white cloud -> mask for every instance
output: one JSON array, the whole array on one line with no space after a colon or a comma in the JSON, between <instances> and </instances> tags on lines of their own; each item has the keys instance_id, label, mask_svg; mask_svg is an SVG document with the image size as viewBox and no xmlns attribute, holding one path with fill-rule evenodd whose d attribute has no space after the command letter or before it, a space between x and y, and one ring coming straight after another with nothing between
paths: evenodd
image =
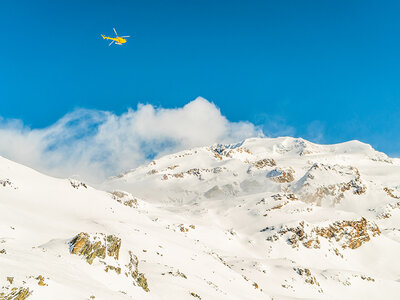
<instances>
[{"instance_id":1,"label":"white cloud","mask_svg":"<svg viewBox=\"0 0 400 300\"><path fill-rule=\"evenodd\" d=\"M315 143L322 143L324 142L325 134L324 136L325 127L324 123L320 121L316 120L308 124L306 132L305 137L306 138Z\"/></svg>"},{"instance_id":2,"label":"white cloud","mask_svg":"<svg viewBox=\"0 0 400 300\"><path fill-rule=\"evenodd\" d=\"M56 176L65 177L76 175L93 182L137 166L152 157L174 152L193 147L208 145L215 143L226 143L237 142L245 138L262 135L261 131L254 125L248 122L231 122L224 117L215 105L202 98L198 98L183 107L172 109L156 108L151 105L140 104L136 110L130 109L122 115L116 115L110 112L80 109L68 114L49 127L42 129L31 129L25 126L18 120L0 120L0 155L38 170Z\"/></svg>"},{"instance_id":3,"label":"white cloud","mask_svg":"<svg viewBox=\"0 0 400 300\"><path fill-rule=\"evenodd\" d=\"M258 117L258 123L263 124L262 126L264 134L269 137L288 136L295 136L296 134L296 129L288 123L286 119L281 116L276 115L272 115L264 113L260 113L257 117Z\"/></svg>"}]
</instances>

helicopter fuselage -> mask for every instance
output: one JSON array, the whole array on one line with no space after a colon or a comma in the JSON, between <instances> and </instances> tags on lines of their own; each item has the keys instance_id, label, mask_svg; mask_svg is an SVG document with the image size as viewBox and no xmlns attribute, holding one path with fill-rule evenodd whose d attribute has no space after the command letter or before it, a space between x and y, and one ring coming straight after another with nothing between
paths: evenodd
<instances>
[{"instance_id":1,"label":"helicopter fuselage","mask_svg":"<svg viewBox=\"0 0 400 300\"><path fill-rule=\"evenodd\" d=\"M115 41L117 45L118 44L121 45L127 42L127 40L121 37L118 37L118 36L115 38L104 36L102 34L103 39L106 39Z\"/></svg>"}]
</instances>

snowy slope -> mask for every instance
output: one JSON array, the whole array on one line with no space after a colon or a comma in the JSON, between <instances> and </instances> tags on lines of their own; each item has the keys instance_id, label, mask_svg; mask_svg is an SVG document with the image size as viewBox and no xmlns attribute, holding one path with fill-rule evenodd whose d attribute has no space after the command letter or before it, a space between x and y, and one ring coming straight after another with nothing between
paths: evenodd
<instances>
[{"instance_id":1,"label":"snowy slope","mask_svg":"<svg viewBox=\"0 0 400 300\"><path fill-rule=\"evenodd\" d=\"M301 139L287 138L256 138L234 145L218 145L193 149L166 156L107 181L101 186L102 192L72 179L61 180L49 177L0 157L0 299L127 299L397 299L400 292L400 262L396 259L400 249L400 162L374 150L368 145L355 141L334 145L317 145Z\"/></svg>"}]
</instances>

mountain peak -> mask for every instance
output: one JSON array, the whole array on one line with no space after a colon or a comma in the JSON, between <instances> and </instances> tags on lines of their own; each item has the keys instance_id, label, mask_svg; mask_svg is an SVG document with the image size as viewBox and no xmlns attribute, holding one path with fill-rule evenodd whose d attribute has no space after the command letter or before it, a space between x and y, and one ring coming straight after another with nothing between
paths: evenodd
<instances>
[{"instance_id":1,"label":"mountain peak","mask_svg":"<svg viewBox=\"0 0 400 300\"><path fill-rule=\"evenodd\" d=\"M24 299L162 299L166 297L176 299L294 299L298 298L321 299L348 298L362 299L391 298L398 293L400 263L395 258L400 249L399 225L400 211L400 165L368 145L355 141L332 145L319 145L300 138L281 137L277 138L251 138L235 144L219 144L195 148L164 156L108 181L98 191L80 180L51 178L0 157L0 279L2 286L0 297Z\"/></svg>"}]
</instances>

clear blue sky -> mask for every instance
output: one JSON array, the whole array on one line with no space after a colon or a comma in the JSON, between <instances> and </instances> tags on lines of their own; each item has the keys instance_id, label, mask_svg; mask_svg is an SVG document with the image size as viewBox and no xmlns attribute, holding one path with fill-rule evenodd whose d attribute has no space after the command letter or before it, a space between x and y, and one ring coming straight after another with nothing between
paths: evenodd
<instances>
[{"instance_id":1,"label":"clear blue sky","mask_svg":"<svg viewBox=\"0 0 400 300\"><path fill-rule=\"evenodd\" d=\"M20 119L33 128L48 126L68 112L78 107L108 110L119 114L141 102L167 107L179 107L199 96L214 102L231 121L246 120L265 127L267 134L273 126L294 127L296 135L328 143L357 139L371 144L378 149L392 155L400 156L400 1L305 1L234 1L199 0L165 1L60 1L2 0L0 4L1 43L0 52L0 83L1 93L0 117ZM112 35L113 26L123 35L133 35L126 45L109 47L99 34ZM322 133L322 138L316 138L318 132Z\"/></svg>"}]
</instances>

